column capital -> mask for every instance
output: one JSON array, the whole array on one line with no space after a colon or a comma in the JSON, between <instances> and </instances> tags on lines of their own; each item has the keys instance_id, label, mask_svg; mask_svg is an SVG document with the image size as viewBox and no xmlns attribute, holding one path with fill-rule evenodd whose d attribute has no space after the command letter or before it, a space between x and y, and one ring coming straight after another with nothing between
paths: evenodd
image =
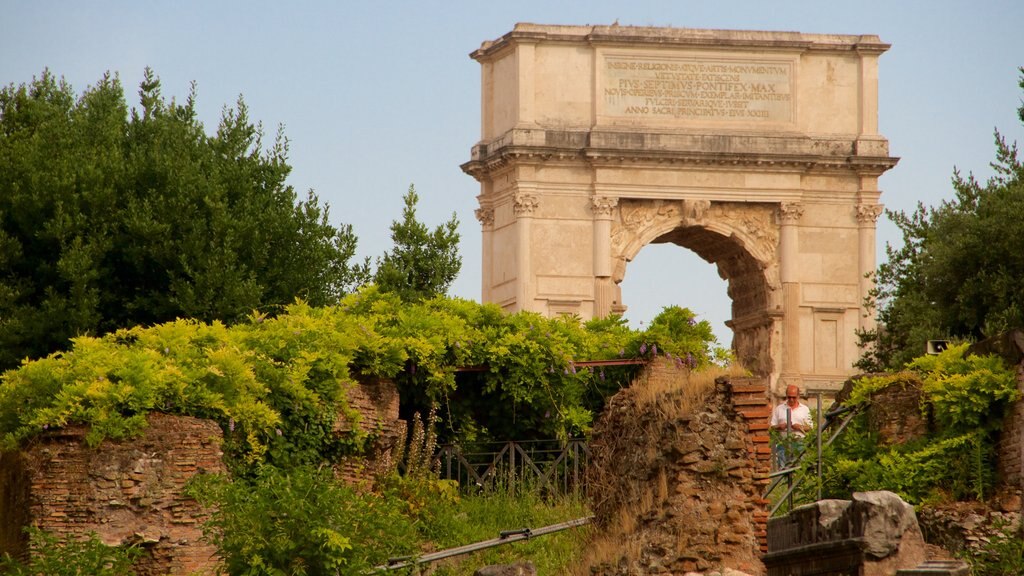
<instances>
[{"instance_id":1,"label":"column capital","mask_svg":"<svg viewBox=\"0 0 1024 576\"><path fill-rule=\"evenodd\" d=\"M783 202L779 204L778 213L779 222L784 225L787 224L797 224L804 212L804 208L801 203L793 202Z\"/></svg>"},{"instance_id":2,"label":"column capital","mask_svg":"<svg viewBox=\"0 0 1024 576\"><path fill-rule=\"evenodd\" d=\"M493 208L487 207L482 207L475 210L475 216L481 224L483 228L491 228L494 223L495 212Z\"/></svg>"},{"instance_id":3,"label":"column capital","mask_svg":"<svg viewBox=\"0 0 1024 576\"><path fill-rule=\"evenodd\" d=\"M531 217L539 204L538 196L532 193L521 192L514 195L513 206L514 212L517 217Z\"/></svg>"},{"instance_id":4,"label":"column capital","mask_svg":"<svg viewBox=\"0 0 1024 576\"><path fill-rule=\"evenodd\" d=\"M883 211L883 206L879 204L862 204L856 206L857 215L857 221L861 224L874 224Z\"/></svg>"},{"instance_id":5,"label":"column capital","mask_svg":"<svg viewBox=\"0 0 1024 576\"><path fill-rule=\"evenodd\" d=\"M592 210L597 217L611 218L614 209L618 206L619 199L615 197L595 196L591 198Z\"/></svg>"}]
</instances>

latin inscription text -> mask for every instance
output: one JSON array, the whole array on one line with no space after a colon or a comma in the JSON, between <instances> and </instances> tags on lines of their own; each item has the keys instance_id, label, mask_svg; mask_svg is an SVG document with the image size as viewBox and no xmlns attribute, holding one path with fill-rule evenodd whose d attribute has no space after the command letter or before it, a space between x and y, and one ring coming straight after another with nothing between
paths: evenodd
<instances>
[{"instance_id":1,"label":"latin inscription text","mask_svg":"<svg viewBox=\"0 0 1024 576\"><path fill-rule=\"evenodd\" d=\"M659 118L788 122L792 121L791 64L787 62L769 62L699 59L647 59L631 57L610 56L605 59L604 81L602 88L606 115L645 118Z\"/></svg>"}]
</instances>

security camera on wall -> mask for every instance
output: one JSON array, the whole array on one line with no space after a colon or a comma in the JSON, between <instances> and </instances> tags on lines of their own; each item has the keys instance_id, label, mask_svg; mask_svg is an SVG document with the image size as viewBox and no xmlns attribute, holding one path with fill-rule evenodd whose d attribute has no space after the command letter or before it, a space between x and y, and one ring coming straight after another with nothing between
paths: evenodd
<instances>
[{"instance_id":1,"label":"security camera on wall","mask_svg":"<svg viewBox=\"0 0 1024 576\"><path fill-rule=\"evenodd\" d=\"M946 340L928 340L926 346L926 354L933 355L939 354L947 349L950 343Z\"/></svg>"}]
</instances>

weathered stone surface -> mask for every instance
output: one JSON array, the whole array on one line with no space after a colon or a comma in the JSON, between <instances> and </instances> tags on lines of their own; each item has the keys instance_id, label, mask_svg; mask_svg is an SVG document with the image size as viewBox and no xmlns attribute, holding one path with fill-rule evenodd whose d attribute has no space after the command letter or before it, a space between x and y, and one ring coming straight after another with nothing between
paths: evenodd
<instances>
[{"instance_id":1,"label":"weathered stone surface","mask_svg":"<svg viewBox=\"0 0 1024 576\"><path fill-rule=\"evenodd\" d=\"M763 482L754 480L750 470L754 466L748 446L745 420L731 408L728 391L709 386L705 396L691 400L692 411L671 409L687 388L686 373L667 360L649 365L644 377L614 397L592 432L588 484L598 529L613 550L607 558L597 559L591 569L594 576L624 576L632 574L678 574L730 568L761 575L764 570L758 558L761 533L758 512L767 513L760 498ZM671 445L683 416L698 428L692 435L693 450L681 456ZM645 409L641 389L646 386L667 391Z\"/></svg>"},{"instance_id":2,"label":"weathered stone surface","mask_svg":"<svg viewBox=\"0 0 1024 576\"><path fill-rule=\"evenodd\" d=\"M882 211L876 178L896 163L878 129L878 56L889 48L876 37L617 26L554 26L518 23L514 30L472 53L482 69L482 136L462 168L481 183L477 215L482 226L483 300L511 309L594 318L627 309L620 288L629 264L648 243L672 243L718 266L732 300L733 348L744 365L779 388L813 379L815 387L841 386L859 355L855 330L871 327L874 316L863 313L862 302L871 286L865 275L875 268L875 222Z\"/></svg>"},{"instance_id":3,"label":"weathered stone surface","mask_svg":"<svg viewBox=\"0 0 1024 576\"><path fill-rule=\"evenodd\" d=\"M885 558L898 551L905 551L911 553L916 550L921 552L916 563L924 560L924 543L913 506L905 502L892 492L886 491L874 491L870 492L855 492L852 497L853 501L849 513L861 515L859 522L863 525L862 535L864 539L863 549L866 553L878 558Z\"/></svg>"},{"instance_id":4,"label":"weathered stone surface","mask_svg":"<svg viewBox=\"0 0 1024 576\"><path fill-rule=\"evenodd\" d=\"M799 507L786 516L770 520L768 530L769 553L763 557L769 576L798 576L818 574L859 574L863 576L890 576L900 569L916 567L926 559L925 544L912 506L902 501L896 494L885 491L854 493L852 501L825 500Z\"/></svg>"}]
</instances>

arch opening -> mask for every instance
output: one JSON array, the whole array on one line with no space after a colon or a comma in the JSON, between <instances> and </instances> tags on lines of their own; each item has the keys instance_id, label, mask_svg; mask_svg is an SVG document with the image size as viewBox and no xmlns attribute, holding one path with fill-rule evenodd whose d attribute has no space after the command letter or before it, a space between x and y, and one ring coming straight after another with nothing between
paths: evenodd
<instances>
[{"instance_id":1,"label":"arch opening","mask_svg":"<svg viewBox=\"0 0 1024 576\"><path fill-rule=\"evenodd\" d=\"M651 239L647 245L674 245L689 251L705 262L714 265L719 277L724 281L726 296L730 302L730 316L724 324L732 330L731 348L738 361L755 374L767 376L772 373L774 366L771 335L775 330L775 318L771 311L771 287L765 272L765 266L744 244L736 234L725 235L700 225L682 225ZM624 304L629 305L629 291L622 295ZM622 280L632 272L628 266Z\"/></svg>"}]
</instances>

